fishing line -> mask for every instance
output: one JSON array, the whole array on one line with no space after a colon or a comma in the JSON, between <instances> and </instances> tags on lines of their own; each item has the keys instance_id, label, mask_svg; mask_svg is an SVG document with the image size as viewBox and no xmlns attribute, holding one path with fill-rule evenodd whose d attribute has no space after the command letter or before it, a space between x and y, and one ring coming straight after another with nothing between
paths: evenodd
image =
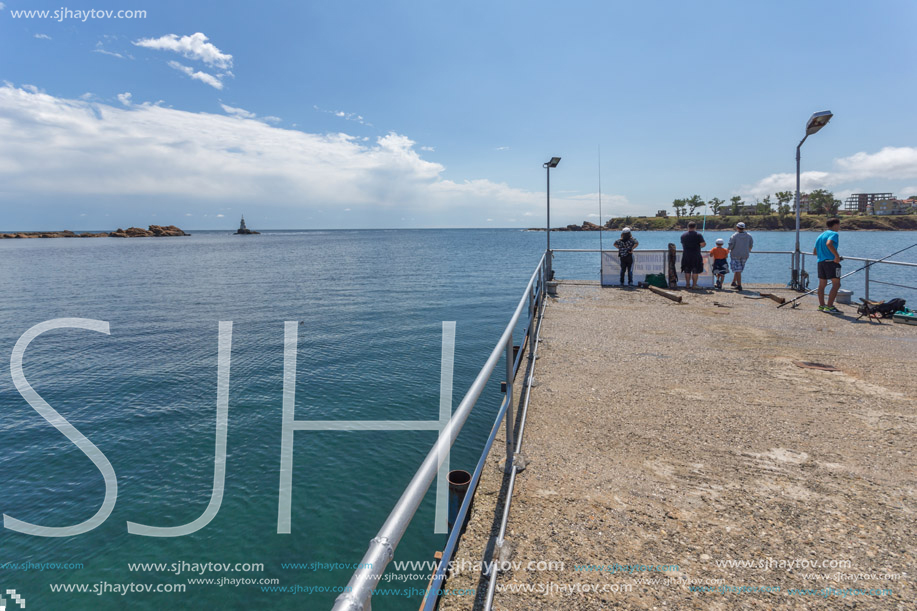
<instances>
[{"instance_id":1,"label":"fishing line","mask_svg":"<svg viewBox=\"0 0 917 611\"><path fill-rule=\"evenodd\" d=\"M601 283L603 248L603 235L604 227L602 223L602 203L601 192L602 194L601 185L601 159L600 144L598 147L598 192L599 214L599 228L600 250L600 283Z\"/></svg>"},{"instance_id":2,"label":"fishing line","mask_svg":"<svg viewBox=\"0 0 917 611\"><path fill-rule=\"evenodd\" d=\"M872 261L858 269L843 275L839 278L842 279L866 269L874 264L888 259L917 245L917 243L915 243L878 260ZM809 291L791 300L777 306L779 308L791 304L796 307L795 302L804 297L817 292L818 288Z\"/></svg>"}]
</instances>

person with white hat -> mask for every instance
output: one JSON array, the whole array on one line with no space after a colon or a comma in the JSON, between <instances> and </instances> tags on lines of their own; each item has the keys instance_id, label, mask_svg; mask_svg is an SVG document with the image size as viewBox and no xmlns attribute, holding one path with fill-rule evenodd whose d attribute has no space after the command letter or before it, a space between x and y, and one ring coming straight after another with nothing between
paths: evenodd
<instances>
[{"instance_id":1,"label":"person with white hat","mask_svg":"<svg viewBox=\"0 0 917 611\"><path fill-rule=\"evenodd\" d=\"M752 250L753 244L753 239L751 235L745 231L746 227L744 222L739 222L736 226L737 231L729 238L728 250L730 254L730 267L734 274L732 285L736 287L738 291L742 291L742 273Z\"/></svg>"},{"instance_id":2,"label":"person with white hat","mask_svg":"<svg viewBox=\"0 0 917 611\"><path fill-rule=\"evenodd\" d=\"M630 227L624 227L621 234L621 238L614 242L614 247L618 248L618 253L620 264L620 285L624 285L625 272L627 273L629 286L633 286L633 250L640 244L632 237Z\"/></svg>"},{"instance_id":3,"label":"person with white hat","mask_svg":"<svg viewBox=\"0 0 917 611\"><path fill-rule=\"evenodd\" d=\"M716 288L721 290L725 276L729 269L727 260L728 250L723 247L724 241L721 237L715 240L716 246L710 250L709 255L713 260L712 272L716 279Z\"/></svg>"}]
</instances>

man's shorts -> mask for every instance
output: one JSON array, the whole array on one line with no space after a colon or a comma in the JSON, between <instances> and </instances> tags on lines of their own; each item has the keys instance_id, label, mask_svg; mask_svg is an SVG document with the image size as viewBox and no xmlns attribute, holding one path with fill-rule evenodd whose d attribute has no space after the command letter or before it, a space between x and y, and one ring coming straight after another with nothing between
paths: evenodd
<instances>
[{"instance_id":1,"label":"man's shorts","mask_svg":"<svg viewBox=\"0 0 917 611\"><path fill-rule=\"evenodd\" d=\"M704 270L704 264L702 256L698 253L691 253L687 254L683 254L681 262L681 272L687 274L702 274Z\"/></svg>"},{"instance_id":2,"label":"man's shorts","mask_svg":"<svg viewBox=\"0 0 917 611\"><path fill-rule=\"evenodd\" d=\"M817 274L819 279L824 279L841 278L841 264L830 260L828 261L819 261L818 264Z\"/></svg>"},{"instance_id":3,"label":"man's shorts","mask_svg":"<svg viewBox=\"0 0 917 611\"><path fill-rule=\"evenodd\" d=\"M729 269L726 259L715 259L713 263L712 271L714 275L724 274L728 273Z\"/></svg>"},{"instance_id":4,"label":"man's shorts","mask_svg":"<svg viewBox=\"0 0 917 611\"><path fill-rule=\"evenodd\" d=\"M743 272L747 258L731 258L730 263L731 270L734 272Z\"/></svg>"}]
</instances>

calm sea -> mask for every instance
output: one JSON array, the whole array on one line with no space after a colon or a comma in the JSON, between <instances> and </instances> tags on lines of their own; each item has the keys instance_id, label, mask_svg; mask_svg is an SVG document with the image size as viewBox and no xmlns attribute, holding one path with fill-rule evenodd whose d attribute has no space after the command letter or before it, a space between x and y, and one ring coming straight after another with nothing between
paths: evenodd
<instances>
[{"instance_id":1,"label":"calm sea","mask_svg":"<svg viewBox=\"0 0 917 611\"><path fill-rule=\"evenodd\" d=\"M544 248L545 233L514 230L371 230L363 231L267 231L259 236L235 237L224 232L199 232L188 238L0 240L0 352L8 359L18 338L35 323L75 316L109 322L111 335L76 329L50 331L33 340L24 357L24 373L32 388L104 453L118 477L117 503L109 518L94 531L74 537L42 538L0 529L0 587L16 589L34 609L211 608L328 609L338 593L315 590L346 585L351 569L311 570L311 563L357 563L436 437L434 432L296 432L291 534L277 535L282 403L284 321L300 321L295 419L435 420L438 413L442 321L457 321L453 405L458 402L495 344ZM46 526L66 526L88 520L100 507L105 491L102 475L85 455L34 411L16 390L6 366L0 378L0 509L6 516ZM233 321L226 483L221 509L207 527L177 539L128 535L126 522L175 527L195 520L207 508L213 483L218 321ZM497 373L462 431L451 458L453 467L472 470L501 398ZM434 498L431 490L395 555L398 560L429 560L445 538L433 533ZM841 252L849 256L883 256L917 241L917 232L842 233ZM554 262L559 278L598 279L598 254L559 253ZM785 282L790 258L758 255L749 262L745 282ZM552 233L553 248L597 248L596 233ZM791 233L755 233L757 250L790 250L794 243ZM313 592L271 593L258 584L216 585L220 579L275 580ZM185 593L117 593L122 584L187 585ZM421 597L376 596L373 609L417 608ZM917 274L901 268L875 271L872 278L915 286ZM642 248L663 248L677 233L637 233ZM207 570L206 564L263 564L263 570ZM421 580L392 580L383 588L424 587ZM53 593L57 584L88 587L88 593ZM903 294L917 302L914 292L873 287L873 295ZM917 247L895 259L917 262ZM804 233L803 247L810 250L816 234ZM862 280L844 283L861 295ZM215 579L214 584L189 583L189 579ZM139 563L161 563L160 567L130 568ZM707 232L707 241L729 234ZM614 234L602 236L608 248ZM308 568L283 568L291 562Z\"/></svg>"}]
</instances>

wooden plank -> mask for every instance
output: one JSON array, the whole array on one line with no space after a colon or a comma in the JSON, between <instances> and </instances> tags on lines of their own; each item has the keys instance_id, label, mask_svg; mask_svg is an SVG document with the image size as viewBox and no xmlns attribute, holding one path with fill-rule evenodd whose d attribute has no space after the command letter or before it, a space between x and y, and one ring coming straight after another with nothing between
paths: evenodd
<instances>
[{"instance_id":1,"label":"wooden plank","mask_svg":"<svg viewBox=\"0 0 917 611\"><path fill-rule=\"evenodd\" d=\"M668 291L663 290L655 286L649 285L648 288L653 292L657 294L667 298L673 301L680 303L682 302L682 295L677 295Z\"/></svg>"}]
</instances>

